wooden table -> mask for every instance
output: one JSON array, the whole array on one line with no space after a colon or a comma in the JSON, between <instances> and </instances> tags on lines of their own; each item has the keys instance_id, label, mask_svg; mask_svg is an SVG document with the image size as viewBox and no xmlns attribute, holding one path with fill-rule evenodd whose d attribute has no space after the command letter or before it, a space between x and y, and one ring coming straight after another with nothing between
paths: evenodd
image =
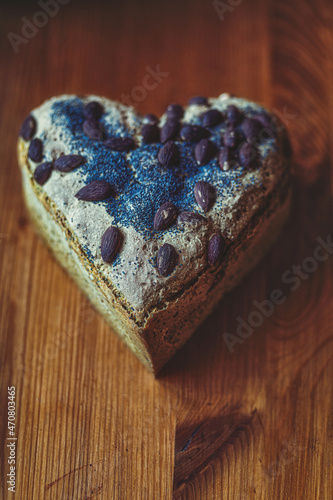
<instances>
[{"instance_id":1,"label":"wooden table","mask_svg":"<svg viewBox=\"0 0 333 500\"><path fill-rule=\"evenodd\" d=\"M333 378L333 255L317 264L317 269L300 278L297 291L284 283L283 274L299 272L293 266L309 266L319 237L325 241L332 234L333 90L333 8L331 0L212 1L88 2L63 0L56 15L38 16L38 2L8 2L1 17L1 198L0 254L1 258L1 478L2 498L13 498L5 483L8 470L7 387L16 386L16 498L21 499L232 499L331 499L333 495L332 452L333 422L332 382ZM20 123L29 110L50 96L67 92L102 94L114 99L131 99L139 111L161 113L169 102L186 102L193 94L218 95L225 91L260 101L282 116L292 137L295 154L295 193L292 214L279 242L243 283L226 297L188 343L155 381L97 314L33 232L23 203L16 154L16 138ZM282 289L287 299L241 344L236 345L232 354L228 349L222 334L236 332L238 315L245 319L255 308L253 301L263 301L275 288ZM22 35L23 16L41 26L24 41L7 33ZM164 73L157 85L147 91L144 86L149 68Z\"/></svg>"}]
</instances>

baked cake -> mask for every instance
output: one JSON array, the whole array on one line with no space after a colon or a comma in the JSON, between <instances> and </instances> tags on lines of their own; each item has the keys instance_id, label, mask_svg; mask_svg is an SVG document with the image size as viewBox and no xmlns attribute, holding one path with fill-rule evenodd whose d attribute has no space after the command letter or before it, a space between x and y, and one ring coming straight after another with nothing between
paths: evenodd
<instances>
[{"instance_id":1,"label":"baked cake","mask_svg":"<svg viewBox=\"0 0 333 500\"><path fill-rule=\"evenodd\" d=\"M290 183L289 174L290 150L285 128L279 120L261 106L247 100L223 94L216 98L193 97L185 107L172 103L160 119L151 113L141 117L134 109L102 97L67 95L52 98L31 112L22 124L18 145L19 161L22 172L25 199L33 222L57 258L109 323L147 368L156 374L161 368L186 341L227 291L236 285L258 262L277 236L288 215L290 203Z\"/></svg>"}]
</instances>

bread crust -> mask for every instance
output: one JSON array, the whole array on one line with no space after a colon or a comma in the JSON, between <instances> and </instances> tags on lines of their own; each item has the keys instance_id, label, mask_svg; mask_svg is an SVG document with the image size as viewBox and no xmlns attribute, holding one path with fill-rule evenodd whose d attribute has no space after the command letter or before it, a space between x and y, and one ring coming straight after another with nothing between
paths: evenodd
<instances>
[{"instance_id":1,"label":"bread crust","mask_svg":"<svg viewBox=\"0 0 333 500\"><path fill-rule=\"evenodd\" d=\"M288 161L280 152L281 168L274 189L267 195L246 225L235 239L229 241L222 262L214 268L205 267L180 289L161 303L148 303L144 310L139 312L132 308L128 300L89 258L84 248L59 207L43 188L36 183L33 176L33 168L28 158L28 142L20 138L18 142L18 156L23 178L23 187L26 204L33 222L38 232L49 246L58 260L103 316L139 359L152 373L157 374L163 366L186 341L210 313L226 292L238 284L242 279L259 261L277 237L289 214L291 195ZM284 140L282 131L280 141Z\"/></svg>"}]
</instances>

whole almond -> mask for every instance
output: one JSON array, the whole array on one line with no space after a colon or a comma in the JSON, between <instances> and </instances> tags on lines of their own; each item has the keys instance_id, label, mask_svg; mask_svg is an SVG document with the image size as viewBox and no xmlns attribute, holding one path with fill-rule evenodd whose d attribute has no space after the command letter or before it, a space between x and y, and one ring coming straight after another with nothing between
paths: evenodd
<instances>
[{"instance_id":1,"label":"whole almond","mask_svg":"<svg viewBox=\"0 0 333 500\"><path fill-rule=\"evenodd\" d=\"M45 183L49 178L51 174L53 167L52 162L46 162L37 166L37 167L34 172L34 178L39 185L44 185Z\"/></svg>"},{"instance_id":2,"label":"whole almond","mask_svg":"<svg viewBox=\"0 0 333 500\"><path fill-rule=\"evenodd\" d=\"M157 266L159 274L164 277L169 276L174 270L177 263L178 255L175 249L171 244L165 243L160 248L158 252L157 259Z\"/></svg>"},{"instance_id":3,"label":"whole almond","mask_svg":"<svg viewBox=\"0 0 333 500\"><path fill-rule=\"evenodd\" d=\"M19 135L25 140L29 140L34 136L36 129L36 122L33 116L29 115L23 122L20 129Z\"/></svg>"},{"instance_id":4,"label":"whole almond","mask_svg":"<svg viewBox=\"0 0 333 500\"><path fill-rule=\"evenodd\" d=\"M258 151L255 147L255 146L246 142L244 142L240 148L239 151L239 158L240 164L244 167L249 169L254 168L255 168L258 162Z\"/></svg>"},{"instance_id":5,"label":"whole almond","mask_svg":"<svg viewBox=\"0 0 333 500\"><path fill-rule=\"evenodd\" d=\"M183 107L181 105L172 103L174 104L169 104L166 110L166 114L169 120L170 119L174 119L179 120L183 117L184 113Z\"/></svg>"},{"instance_id":6,"label":"whole almond","mask_svg":"<svg viewBox=\"0 0 333 500\"><path fill-rule=\"evenodd\" d=\"M204 127L214 127L220 123L221 123L223 119L223 115L216 109L210 109L202 115L202 122Z\"/></svg>"},{"instance_id":7,"label":"whole almond","mask_svg":"<svg viewBox=\"0 0 333 500\"><path fill-rule=\"evenodd\" d=\"M210 137L211 133L210 132L207 128L201 126L195 125L184 125L181 129L180 134L180 138L185 141L190 142L197 142L202 139Z\"/></svg>"},{"instance_id":8,"label":"whole almond","mask_svg":"<svg viewBox=\"0 0 333 500\"><path fill-rule=\"evenodd\" d=\"M166 167L173 165L176 165L179 161L179 153L178 149L176 145L173 141L170 140L166 142L166 143L160 150L158 154L158 159L161 164Z\"/></svg>"},{"instance_id":9,"label":"whole almond","mask_svg":"<svg viewBox=\"0 0 333 500\"><path fill-rule=\"evenodd\" d=\"M43 156L43 142L38 138L36 138L31 141L28 151L28 156L31 160L35 162L39 162L42 160Z\"/></svg>"},{"instance_id":10,"label":"whole almond","mask_svg":"<svg viewBox=\"0 0 333 500\"><path fill-rule=\"evenodd\" d=\"M155 215L154 220L154 230L162 230L167 228L173 223L177 216L177 210L172 202L166 202L160 206Z\"/></svg>"},{"instance_id":11,"label":"whole almond","mask_svg":"<svg viewBox=\"0 0 333 500\"><path fill-rule=\"evenodd\" d=\"M80 155L63 155L61 156L55 160L54 164L54 168L59 171L62 172L67 172L71 171L76 168L83 163L84 158Z\"/></svg>"},{"instance_id":12,"label":"whole almond","mask_svg":"<svg viewBox=\"0 0 333 500\"><path fill-rule=\"evenodd\" d=\"M183 227L190 224L198 224L206 221L205 217L198 213L192 212L188 212L184 211L179 214L177 218L177 225Z\"/></svg>"},{"instance_id":13,"label":"whole almond","mask_svg":"<svg viewBox=\"0 0 333 500\"><path fill-rule=\"evenodd\" d=\"M251 118L244 118L241 124L241 129L247 141L247 142L251 143L255 142L262 127L260 122L255 119Z\"/></svg>"},{"instance_id":14,"label":"whole almond","mask_svg":"<svg viewBox=\"0 0 333 500\"><path fill-rule=\"evenodd\" d=\"M91 101L85 105L82 113L84 118L87 119L94 119L98 120L101 116L103 113L104 109L102 105L99 102L95 101Z\"/></svg>"},{"instance_id":15,"label":"whole almond","mask_svg":"<svg viewBox=\"0 0 333 500\"><path fill-rule=\"evenodd\" d=\"M142 141L147 144L155 142L159 140L159 129L157 125L151 123L147 123L142 126L141 131Z\"/></svg>"},{"instance_id":16,"label":"whole almond","mask_svg":"<svg viewBox=\"0 0 333 500\"><path fill-rule=\"evenodd\" d=\"M102 140L103 136L103 132L102 127L99 121L93 118L89 118L84 121L83 126L83 130L86 135L91 139L97 141L98 141Z\"/></svg>"},{"instance_id":17,"label":"whole almond","mask_svg":"<svg viewBox=\"0 0 333 500\"><path fill-rule=\"evenodd\" d=\"M242 115L239 109L234 105L229 105L227 108L227 118L229 122L230 123L235 124L239 122L241 120L242 116Z\"/></svg>"},{"instance_id":18,"label":"whole almond","mask_svg":"<svg viewBox=\"0 0 333 500\"><path fill-rule=\"evenodd\" d=\"M212 266L216 264L221 258L225 250L226 246L225 240L223 238L220 234L216 233L210 238L210 239L208 243L208 264Z\"/></svg>"},{"instance_id":19,"label":"whole almond","mask_svg":"<svg viewBox=\"0 0 333 500\"><path fill-rule=\"evenodd\" d=\"M198 143L195 148L195 158L199 165L206 165L215 155L217 151L217 147L216 146L213 142L208 139L201 139Z\"/></svg>"},{"instance_id":20,"label":"whole almond","mask_svg":"<svg viewBox=\"0 0 333 500\"><path fill-rule=\"evenodd\" d=\"M223 147L220 149L219 156L219 165L221 169L221 170L226 171L230 169L232 167L236 167L237 165L236 161L232 159L232 155L231 150L227 147Z\"/></svg>"},{"instance_id":21,"label":"whole almond","mask_svg":"<svg viewBox=\"0 0 333 500\"><path fill-rule=\"evenodd\" d=\"M103 260L108 263L111 263L114 259L116 255L122 241L122 234L120 230L116 227L110 226L104 233L101 240L101 255Z\"/></svg>"},{"instance_id":22,"label":"whole almond","mask_svg":"<svg viewBox=\"0 0 333 500\"><path fill-rule=\"evenodd\" d=\"M225 147L233 148L236 147L240 139L239 135L234 127L230 126L225 132L223 135L223 142Z\"/></svg>"},{"instance_id":23,"label":"whole almond","mask_svg":"<svg viewBox=\"0 0 333 500\"><path fill-rule=\"evenodd\" d=\"M204 212L208 212L212 205L214 200L214 192L212 187L208 182L204 181L199 181L195 184L194 188L194 192L195 198L198 204L204 211Z\"/></svg>"},{"instance_id":24,"label":"whole almond","mask_svg":"<svg viewBox=\"0 0 333 500\"><path fill-rule=\"evenodd\" d=\"M165 123L161 129L160 134L160 139L163 144L167 142L168 140L175 139L178 133L180 127L179 122L177 119L168 119Z\"/></svg>"},{"instance_id":25,"label":"whole almond","mask_svg":"<svg viewBox=\"0 0 333 500\"><path fill-rule=\"evenodd\" d=\"M110 149L120 152L126 152L131 150L135 148L135 143L133 139L128 137L113 137L109 138L104 141L104 145Z\"/></svg>"},{"instance_id":26,"label":"whole almond","mask_svg":"<svg viewBox=\"0 0 333 500\"><path fill-rule=\"evenodd\" d=\"M95 180L85 186L78 191L74 196L80 200L89 201L101 201L106 199L110 197L112 193L112 187L110 183L104 180Z\"/></svg>"}]
</instances>

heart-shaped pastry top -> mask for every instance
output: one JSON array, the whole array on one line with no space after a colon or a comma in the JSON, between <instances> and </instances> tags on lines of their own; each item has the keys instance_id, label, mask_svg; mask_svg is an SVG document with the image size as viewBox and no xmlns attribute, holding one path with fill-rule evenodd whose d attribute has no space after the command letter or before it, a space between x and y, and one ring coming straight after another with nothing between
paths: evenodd
<instances>
[{"instance_id":1,"label":"heart-shaped pastry top","mask_svg":"<svg viewBox=\"0 0 333 500\"><path fill-rule=\"evenodd\" d=\"M31 113L36 125L33 143L42 142L41 156L29 155L33 171L40 163L53 162L65 155L82 155L82 163L67 171L54 169L42 188L63 214L85 253L102 275L113 283L136 311L150 308L180 291L208 266L207 251L209 238L216 232L220 233L227 243L235 239L253 216L263 205L267 197L282 180L286 167L286 160L282 151L281 126L264 108L246 100L223 94L219 97L207 100L206 104L191 104L185 109L171 105L159 121L150 115L142 117L134 110L119 103L95 96L83 97L68 95L52 98ZM116 259L109 263L104 262L101 256L101 237L110 226L119 227L123 240ZM86 201L75 196L83 187L100 180L109 182L111 194L101 201ZM177 252L177 264L166 278L159 273L157 260L158 250L165 243L171 244ZM154 219L159 208L169 202L176 210L164 228L154 228ZM183 212L201 213L202 218L184 222L176 217ZM199 181L202 189L207 188L206 200L202 201L194 188ZM91 128L97 127L102 133L96 139L85 125L90 119ZM90 114L87 103L99 103L101 109L94 114L94 105ZM127 145L116 141L110 146L113 138L131 138ZM143 135L151 128L152 142L144 142ZM162 160L164 149L166 159L171 146L174 150L174 158ZM180 110L179 114L173 112L173 108ZM160 138L164 131L163 144Z\"/></svg>"},{"instance_id":2,"label":"heart-shaped pastry top","mask_svg":"<svg viewBox=\"0 0 333 500\"><path fill-rule=\"evenodd\" d=\"M165 307L190 287L206 272L217 279L222 275L224 253L265 210L269 202L288 185L288 156L285 149L287 135L281 122L262 107L247 100L223 94L216 98L193 98L185 109L176 104L170 105L160 119L153 115L140 116L134 109L101 97L66 95L50 99L32 112L22 125L20 151L21 163L25 163L38 198L54 212L64 225L94 273L110 286L137 323L142 325L154 311Z\"/></svg>"}]
</instances>

